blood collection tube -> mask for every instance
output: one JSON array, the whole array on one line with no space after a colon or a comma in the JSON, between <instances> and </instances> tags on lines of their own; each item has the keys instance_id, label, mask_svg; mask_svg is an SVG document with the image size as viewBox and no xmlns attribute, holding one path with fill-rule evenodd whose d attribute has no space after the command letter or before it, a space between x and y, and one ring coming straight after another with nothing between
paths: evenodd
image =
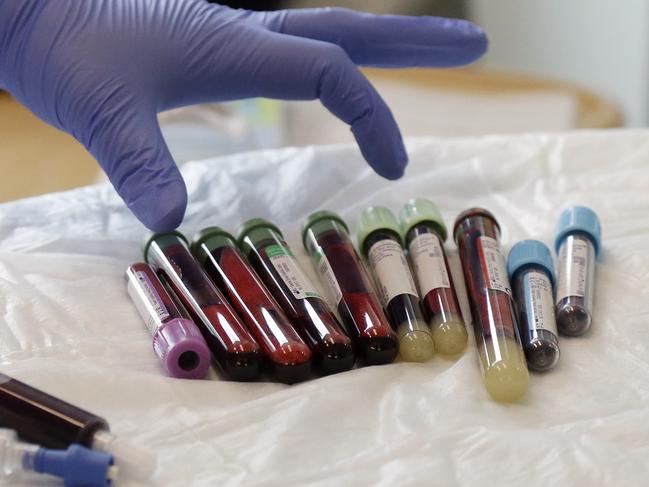
<instances>
[{"instance_id":1,"label":"blood collection tube","mask_svg":"<svg viewBox=\"0 0 649 487\"><path fill-rule=\"evenodd\" d=\"M458 246L473 316L475 336L486 388L494 399L502 401L513 401L523 396L528 387L529 376L521 343L511 290L506 269L506 263L500 247L500 228L494 216L483 208L472 208L461 213L457 218L454 225L454 237Z\"/></svg>"},{"instance_id":2,"label":"blood collection tube","mask_svg":"<svg viewBox=\"0 0 649 487\"><path fill-rule=\"evenodd\" d=\"M306 380L310 376L311 360L311 351L293 327L283 311L265 287L237 247L235 238L223 229L216 227L209 227L198 233L192 241L191 250L193 254L242 319L261 347L270 363L273 375L281 382L290 383Z\"/></svg>"},{"instance_id":3,"label":"blood collection tube","mask_svg":"<svg viewBox=\"0 0 649 487\"><path fill-rule=\"evenodd\" d=\"M430 326L436 350L439 354L449 357L455 357L462 353L467 345L468 335L465 323L462 316L455 288L444 249L444 243L447 237L447 229L438 208L429 200L418 198L407 202L401 210L400 221L405 242L422 298L421 304L426 318Z\"/></svg>"},{"instance_id":4,"label":"blood collection tube","mask_svg":"<svg viewBox=\"0 0 649 487\"><path fill-rule=\"evenodd\" d=\"M168 284L190 314L194 322L199 328L216 362L227 377L239 381L253 380L259 378L261 354L259 346L232 309L223 296L190 253L185 237L178 231L151 235L145 242L143 251L145 259L156 271L161 273Z\"/></svg>"},{"instance_id":5,"label":"blood collection tube","mask_svg":"<svg viewBox=\"0 0 649 487\"><path fill-rule=\"evenodd\" d=\"M107 422L102 418L10 377L0 373L0 427L14 430L22 440L38 444L49 449L64 449L73 444L78 444L91 449L111 454L124 479L132 478L142 480L148 479L155 470L156 459L149 451L133 445L127 441L110 434Z\"/></svg>"},{"instance_id":6,"label":"blood collection tube","mask_svg":"<svg viewBox=\"0 0 649 487\"><path fill-rule=\"evenodd\" d=\"M388 315L390 323L397 334L399 342L399 355L405 361L426 362L434 356L434 344L430 329L425 321L420 306L418 293L403 250L400 229L397 221L391 211L386 208L376 206L368 208L361 214L358 232L358 241L361 252L367 259L375 278L381 302Z\"/></svg>"},{"instance_id":7,"label":"blood collection tube","mask_svg":"<svg viewBox=\"0 0 649 487\"><path fill-rule=\"evenodd\" d=\"M269 221L262 219L252 219L245 223L239 234L238 242L240 247L259 276L313 352L314 363L324 375L351 369L355 359L351 340L344 332L338 320L318 291L311 280L304 272L285 240L280 230Z\"/></svg>"},{"instance_id":8,"label":"blood collection tube","mask_svg":"<svg viewBox=\"0 0 649 487\"><path fill-rule=\"evenodd\" d=\"M552 257L546 245L536 240L526 240L518 243L511 249L508 260L508 271L513 288L516 305L518 309L521 340L529 368L536 371L545 371L554 367L558 362L560 355L557 333L557 327L554 308L553 287L555 280Z\"/></svg>"},{"instance_id":9,"label":"blood collection tube","mask_svg":"<svg viewBox=\"0 0 649 487\"><path fill-rule=\"evenodd\" d=\"M560 216L556 230L555 249L558 254L558 265L556 295L556 314L558 330L562 334L570 336L578 336L583 334L591 327L594 286L595 262L600 253L601 231L600 223L596 214L592 209L581 206L575 206L565 210Z\"/></svg>"},{"instance_id":10,"label":"blood collection tube","mask_svg":"<svg viewBox=\"0 0 649 487\"><path fill-rule=\"evenodd\" d=\"M153 337L153 349L168 373L176 378L200 379L206 375L210 366L210 352L199 330L192 321L182 316L153 270L146 263L137 263L128 267L125 274L128 293L145 323L147 328Z\"/></svg>"},{"instance_id":11,"label":"blood collection tube","mask_svg":"<svg viewBox=\"0 0 649 487\"><path fill-rule=\"evenodd\" d=\"M320 275L339 311L347 328L354 339L357 352L362 360L369 365L387 364L393 361L398 353L398 341L386 318L374 291L366 271L350 239L347 226L343 220L335 213L320 211L310 215L303 229L303 245L310 255Z\"/></svg>"}]
</instances>

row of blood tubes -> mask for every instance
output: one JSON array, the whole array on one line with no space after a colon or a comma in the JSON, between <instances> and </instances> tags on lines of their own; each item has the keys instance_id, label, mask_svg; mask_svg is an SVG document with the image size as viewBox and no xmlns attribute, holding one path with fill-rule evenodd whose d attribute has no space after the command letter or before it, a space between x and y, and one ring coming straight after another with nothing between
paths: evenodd
<instances>
[{"instance_id":1,"label":"row of blood tubes","mask_svg":"<svg viewBox=\"0 0 649 487\"><path fill-rule=\"evenodd\" d=\"M131 265L126 274L129 292L154 336L154 349L171 375L198 379L206 374L211 356L225 376L234 380L256 380L265 368L278 381L292 383L307 379L313 370L325 375L352 369L357 357L365 365L389 364L399 355L403 361L427 362L436 352L447 357L458 357L466 347L467 333L444 248L447 231L438 209L426 199L412 199L402 209L399 220L385 207L370 207L362 213L358 227L358 250L354 247L347 224L338 214L322 211L310 215L302 231L302 242L327 293L324 297L305 271L277 227L267 220L255 219L246 222L236 238L219 227L205 228L190 243L178 232L152 235L144 245L145 262ZM453 231L465 277L484 380L489 392L495 399L514 400L526 392L528 380L527 362L535 370L548 370L559 360L557 332L577 336L589 327L595 254L599 248L599 224L592 211L578 206L562 214L557 235L559 270L556 280L548 248L536 241L525 241L512 248L508 267L500 247L500 227L492 214L480 207L464 211L456 220ZM557 284L556 320L552 291Z\"/></svg>"},{"instance_id":2,"label":"row of blood tubes","mask_svg":"<svg viewBox=\"0 0 649 487\"><path fill-rule=\"evenodd\" d=\"M313 370L323 375L350 370L357 360L367 366L391 363L399 354L404 361L427 361L437 351L442 355L457 356L466 348L467 335L443 247L447 231L438 210L427 200L413 200L403 208L401 222L386 208L371 207L361 216L359 238L360 255L354 246L346 223L335 213L317 211L308 218L302 233L304 247L311 258L328 296L323 296L303 268L277 227L267 220L253 218L244 225L237 238L217 226L204 229L189 243L180 232L155 234L148 238L143 249L145 263L133 264L126 271L127 290L153 336L153 348L168 372L175 377L200 378L206 374L212 358L225 377L235 380L255 380L266 369L278 381L292 383L307 379ZM411 272L406 253L410 255L417 283ZM372 271L368 274L364 258Z\"/></svg>"}]
</instances>

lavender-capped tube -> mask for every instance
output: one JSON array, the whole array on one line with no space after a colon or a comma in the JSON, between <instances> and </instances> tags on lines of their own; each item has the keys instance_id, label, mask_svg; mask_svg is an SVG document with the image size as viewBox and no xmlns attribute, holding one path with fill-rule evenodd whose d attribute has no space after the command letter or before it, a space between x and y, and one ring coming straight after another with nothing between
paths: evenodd
<instances>
[{"instance_id":1,"label":"lavender-capped tube","mask_svg":"<svg viewBox=\"0 0 649 487\"><path fill-rule=\"evenodd\" d=\"M126 271L125 275L128 293L143 319L147 328L153 336L153 348L167 372L172 376L177 378L198 379L203 378L209 370L211 357L210 352L205 341L196 325L190 320L182 316L178 309L153 270L146 263L137 263L130 266Z\"/></svg>"}]
</instances>

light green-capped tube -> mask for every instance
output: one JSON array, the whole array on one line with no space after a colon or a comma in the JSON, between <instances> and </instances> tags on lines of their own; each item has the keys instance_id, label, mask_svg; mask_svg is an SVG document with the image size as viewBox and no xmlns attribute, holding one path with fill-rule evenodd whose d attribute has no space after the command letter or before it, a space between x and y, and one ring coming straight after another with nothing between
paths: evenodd
<instances>
[{"instance_id":1,"label":"light green-capped tube","mask_svg":"<svg viewBox=\"0 0 649 487\"><path fill-rule=\"evenodd\" d=\"M439 354L448 358L456 358L466 349L468 334L462 315L445 253L443 244L447 237L447 230L441 214L435 205L427 199L417 198L408 201L403 207L400 214L400 226L420 292L422 308L430 326L436 349Z\"/></svg>"},{"instance_id":2,"label":"light green-capped tube","mask_svg":"<svg viewBox=\"0 0 649 487\"><path fill-rule=\"evenodd\" d=\"M391 211L386 208L374 206L366 209L361 215L358 236L360 249L368 261L376 281L382 303L391 324L399 339L399 354L404 361L425 362L433 357L435 349L430 329L423 317L419 303L419 297L402 246L402 241L398 223Z\"/></svg>"}]
</instances>

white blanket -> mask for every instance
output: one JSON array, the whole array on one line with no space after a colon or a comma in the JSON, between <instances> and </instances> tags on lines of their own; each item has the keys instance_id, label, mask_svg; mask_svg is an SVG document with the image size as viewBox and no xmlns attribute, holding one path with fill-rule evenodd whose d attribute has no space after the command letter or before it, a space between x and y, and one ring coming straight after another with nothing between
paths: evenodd
<instances>
[{"instance_id":1,"label":"white blanket","mask_svg":"<svg viewBox=\"0 0 649 487\"><path fill-rule=\"evenodd\" d=\"M649 473L649 227L649 131L612 131L551 135L409 140L411 163L405 178L395 183L380 179L364 165L355 146L334 146L249 153L190 163L183 167L191 198L183 230L190 236L204 226L218 224L233 231L245 219L260 216L275 220L311 272L299 240L300 226L309 212L324 208L338 211L354 228L361 209L373 203L397 209L411 196L427 196L438 204L450 227L459 211L471 206L485 206L499 218L506 248L527 237L551 243L558 213L572 202L590 206L598 212L603 226L603 262L597 266L595 318L592 330L585 337L561 340L562 358L554 372L532 375L529 393L519 404L505 405L492 402L482 384L472 332L468 351L456 363L437 358L426 364L401 363L364 368L291 386L269 383L235 383L222 380L212 371L208 381L184 381L166 377L151 349L151 339L126 294L123 273L128 264L142 259L140 246L144 231L109 186L97 186L0 205L0 370L107 418L115 434L152 448L160 459L153 485L184 486L419 485L620 485L645 484ZM448 240L447 248L453 257L456 245Z\"/></svg>"}]
</instances>

